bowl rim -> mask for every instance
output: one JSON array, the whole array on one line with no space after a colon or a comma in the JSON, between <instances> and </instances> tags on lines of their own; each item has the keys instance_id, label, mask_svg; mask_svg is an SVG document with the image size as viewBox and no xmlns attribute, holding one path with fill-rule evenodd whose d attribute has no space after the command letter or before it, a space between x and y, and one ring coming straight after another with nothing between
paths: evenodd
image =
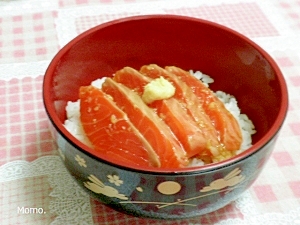
<instances>
[{"instance_id":1,"label":"bowl rim","mask_svg":"<svg viewBox=\"0 0 300 225\"><path fill-rule=\"evenodd\" d=\"M261 47L249 38L242 34L228 27L214 22L203 19L186 16L165 14L153 14L147 15L130 16L106 22L98 25L78 35L60 49L51 61L46 70L43 81L43 101L46 112L52 124L56 130L67 142L80 151L101 162L124 170L146 174L169 175L185 175L200 174L206 172L216 170L236 164L241 161L246 159L260 150L276 137L282 126L285 120L288 109L288 93L285 79L279 67L273 58ZM148 168L138 167L138 168L127 165L122 165L97 156L96 151L76 139L64 126L56 114L49 93L52 93L50 85L55 65L59 61L60 57L66 53L72 46L83 38L91 34L96 31L115 24L118 24L135 20L145 20L147 19L160 19L183 20L206 24L222 30L245 41L264 56L275 72L279 82L282 100L280 104L280 108L277 116L272 126L266 134L252 146L235 156L221 162L200 166L180 168Z\"/></svg>"}]
</instances>

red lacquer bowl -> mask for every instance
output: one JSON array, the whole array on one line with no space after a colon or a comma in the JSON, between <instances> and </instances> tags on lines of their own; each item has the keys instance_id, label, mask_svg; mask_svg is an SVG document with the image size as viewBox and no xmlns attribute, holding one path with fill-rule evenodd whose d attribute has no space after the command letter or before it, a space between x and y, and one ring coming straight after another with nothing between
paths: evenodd
<instances>
[{"instance_id":1,"label":"red lacquer bowl","mask_svg":"<svg viewBox=\"0 0 300 225\"><path fill-rule=\"evenodd\" d=\"M271 153L277 136L286 116L288 103L287 89L283 75L273 59L260 47L244 36L226 27L204 20L186 17L169 15L148 15L121 19L102 24L91 29L78 36L59 51L50 64L44 78L43 95L45 107L51 122L51 128L66 167L82 187L86 189L93 197L117 210L138 216L169 219L183 218L200 215L219 209L234 200L254 182ZM77 101L79 87L103 76L110 76L116 71L127 65L138 69L143 65L151 63L165 66L174 65L185 69L199 70L213 77L215 81L210 87L214 90L222 90L235 96L243 113L247 114L255 125L257 132L253 137L253 146L237 156L222 162L204 166L181 169L163 169L135 168L121 161L117 161L91 149L72 136L63 125L66 118L65 107L68 101Z\"/></svg>"}]
</instances>

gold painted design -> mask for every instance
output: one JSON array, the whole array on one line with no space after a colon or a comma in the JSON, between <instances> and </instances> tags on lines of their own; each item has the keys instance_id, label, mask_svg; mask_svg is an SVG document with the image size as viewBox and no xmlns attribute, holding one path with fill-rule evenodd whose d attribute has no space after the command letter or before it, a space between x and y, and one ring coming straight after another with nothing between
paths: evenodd
<instances>
[{"instance_id":1,"label":"gold painted design","mask_svg":"<svg viewBox=\"0 0 300 225\"><path fill-rule=\"evenodd\" d=\"M85 167L86 168L87 167L85 159L78 155L77 156L76 154L75 159L81 167Z\"/></svg>"},{"instance_id":2,"label":"gold painted design","mask_svg":"<svg viewBox=\"0 0 300 225\"><path fill-rule=\"evenodd\" d=\"M244 176L240 175L241 171L239 168L237 168L235 169L223 178L219 179L216 180L210 183L210 185L205 187L200 190L200 192L206 192L214 190L219 190L227 187L231 187L236 185L242 182L245 178Z\"/></svg>"},{"instance_id":3,"label":"gold painted design","mask_svg":"<svg viewBox=\"0 0 300 225\"><path fill-rule=\"evenodd\" d=\"M162 208L173 205L190 206L196 207L197 205L195 204L181 203L185 201L183 201L179 199L178 198L177 202L171 202L173 203L165 202L153 202L137 201L121 201L120 204L130 204L128 203L135 204L152 204L156 205L157 208Z\"/></svg>"},{"instance_id":4,"label":"gold painted design","mask_svg":"<svg viewBox=\"0 0 300 225\"><path fill-rule=\"evenodd\" d=\"M84 186L95 193L100 194L102 194L108 197L112 197L121 199L122 200L128 200L128 197L123 194L119 193L118 190L110 186L107 186L101 181L96 177L93 175L91 175L87 178L92 182L86 181L88 182L84 182Z\"/></svg>"},{"instance_id":5,"label":"gold painted design","mask_svg":"<svg viewBox=\"0 0 300 225\"><path fill-rule=\"evenodd\" d=\"M191 198L185 199L178 199L173 202L156 202L134 201L129 201L127 196L121 193L116 189L110 186L104 185L104 183L95 176L93 175L88 176L89 181L83 183L85 187L97 194L102 194L108 197L112 197L121 199L120 204L151 204L155 205L158 209L172 206L177 205L196 207L198 204L191 204L187 202L215 194L228 193L238 187L246 178L241 174L241 170L237 167L223 178L212 181L209 185L204 187L198 191L202 194ZM164 195L173 195L179 192L182 187L180 183L173 181L165 181L157 185L157 190ZM106 175L109 182L117 186L123 185L123 182L118 175ZM83 159L85 167L86 165L84 159L77 155L75 158L77 162L83 164ZM144 191L142 187L136 187L136 191L143 193L142 192Z\"/></svg>"},{"instance_id":6,"label":"gold painted design","mask_svg":"<svg viewBox=\"0 0 300 225\"><path fill-rule=\"evenodd\" d=\"M139 192L143 192L143 188L142 187L138 187L135 189Z\"/></svg>"},{"instance_id":7,"label":"gold painted design","mask_svg":"<svg viewBox=\"0 0 300 225\"><path fill-rule=\"evenodd\" d=\"M155 202L133 201L121 201L120 204L155 204L158 209L172 206L177 205L181 205L195 207L198 205L196 204L191 204L187 203L187 202L208 196L216 194L224 193L228 193L236 188L245 180L244 176L240 174L241 170L237 167L223 178L213 181L207 186L198 191L203 194L190 198L181 200L182 199L178 199L174 202ZM182 186L178 183L173 181L166 181L161 183L156 187L161 194L168 195L174 194L179 192ZM137 190L140 188L138 186Z\"/></svg>"},{"instance_id":8,"label":"gold painted design","mask_svg":"<svg viewBox=\"0 0 300 225\"><path fill-rule=\"evenodd\" d=\"M179 183L172 181L167 181L160 183L157 187L158 191L162 194L167 195L172 195L178 193L181 189L181 185Z\"/></svg>"},{"instance_id":9,"label":"gold painted design","mask_svg":"<svg viewBox=\"0 0 300 225\"><path fill-rule=\"evenodd\" d=\"M117 186L121 186L119 185L123 184L123 180L120 180L120 179L118 175L107 175L108 181L111 183L116 185Z\"/></svg>"}]
</instances>

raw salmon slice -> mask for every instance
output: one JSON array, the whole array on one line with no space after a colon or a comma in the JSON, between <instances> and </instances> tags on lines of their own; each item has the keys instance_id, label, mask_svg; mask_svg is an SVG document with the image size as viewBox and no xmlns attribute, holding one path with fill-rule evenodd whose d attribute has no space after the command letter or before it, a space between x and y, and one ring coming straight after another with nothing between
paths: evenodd
<instances>
[{"instance_id":1,"label":"raw salmon slice","mask_svg":"<svg viewBox=\"0 0 300 225\"><path fill-rule=\"evenodd\" d=\"M188 113L194 119L205 136L206 143L206 147L207 151L203 151L203 152L199 154L199 158L205 158L205 162L207 163L208 158L211 157L211 162L214 162L224 160L224 158L229 158L233 156L231 152L226 149L219 140L217 130L216 130L207 114L205 113L203 108L198 98L187 84L181 80L174 74L154 64L141 67L140 72L152 78L157 78L161 76L173 83L176 89L174 97L178 100L183 102L185 105Z\"/></svg>"},{"instance_id":2,"label":"raw salmon slice","mask_svg":"<svg viewBox=\"0 0 300 225\"><path fill-rule=\"evenodd\" d=\"M122 69L117 71L112 79L119 83L121 83L132 90L139 94L141 96L144 90L144 86L146 85L154 79L152 79L143 75L138 71L133 68L129 67L125 67Z\"/></svg>"},{"instance_id":3,"label":"raw salmon slice","mask_svg":"<svg viewBox=\"0 0 300 225\"><path fill-rule=\"evenodd\" d=\"M196 155L203 154L203 153L207 154L207 143L206 136L203 132L198 126L196 122L190 117L183 105L179 103L177 99L171 98L170 99L155 101L149 106L156 109L157 113L165 122L171 129L172 131L183 145L187 153L187 156L190 158Z\"/></svg>"},{"instance_id":4,"label":"raw salmon slice","mask_svg":"<svg viewBox=\"0 0 300 225\"><path fill-rule=\"evenodd\" d=\"M185 150L183 148L180 143L171 131L169 127L161 120L155 112L144 103L139 95L124 85L116 82L112 78L107 78L102 86L102 90L113 97L116 103L128 116L130 120L148 141L156 152L160 159L162 169L163 168L178 168L187 166L188 162Z\"/></svg>"},{"instance_id":5,"label":"raw salmon slice","mask_svg":"<svg viewBox=\"0 0 300 225\"><path fill-rule=\"evenodd\" d=\"M242 135L240 127L237 121L231 113L226 109L224 105L214 94L210 89L203 84L200 80L193 76L188 72L181 69L177 67L171 66L173 67L166 67L166 70L176 75L189 86L191 87L193 91L199 99L204 110L211 120L215 127L219 133L220 137L220 141L225 145L226 149L233 151L239 150L241 146L242 140Z\"/></svg>"},{"instance_id":6,"label":"raw salmon slice","mask_svg":"<svg viewBox=\"0 0 300 225\"><path fill-rule=\"evenodd\" d=\"M158 167L160 166L159 157L148 142L130 121L125 113L117 107L110 96L106 94L99 89L92 86L84 86L80 88L80 119L84 130L91 143L92 143L95 149L120 160L135 165Z\"/></svg>"},{"instance_id":7,"label":"raw salmon slice","mask_svg":"<svg viewBox=\"0 0 300 225\"><path fill-rule=\"evenodd\" d=\"M157 100L147 106L155 109L156 113L160 116L171 129L172 131L181 143L186 151L187 155L189 158L201 153L202 152L207 150L205 136L194 120L189 116L186 110L183 105L177 99L173 98L162 100ZM136 91L142 97L144 86L146 85L154 79L147 77L143 75L138 71L134 69L129 67L125 67L115 73L114 80L118 82L123 84L129 88Z\"/></svg>"}]
</instances>

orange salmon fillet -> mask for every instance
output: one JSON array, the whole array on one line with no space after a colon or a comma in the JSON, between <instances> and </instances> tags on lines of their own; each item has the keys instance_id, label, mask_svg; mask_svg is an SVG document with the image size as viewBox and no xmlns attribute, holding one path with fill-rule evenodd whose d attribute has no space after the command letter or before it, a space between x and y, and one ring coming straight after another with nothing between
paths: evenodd
<instances>
[{"instance_id":1,"label":"orange salmon fillet","mask_svg":"<svg viewBox=\"0 0 300 225\"><path fill-rule=\"evenodd\" d=\"M237 121L231 113L226 109L224 105L214 94L210 89L203 84L200 80L195 77L190 75L190 73L181 69L177 67L172 66L170 67L166 67L166 70L176 75L189 86L192 87L191 88L198 98L204 110L211 120L214 126L218 132L220 137L220 141L224 144L227 150L234 151L240 149L242 141L242 135L240 127Z\"/></svg>"},{"instance_id":2,"label":"orange salmon fillet","mask_svg":"<svg viewBox=\"0 0 300 225\"><path fill-rule=\"evenodd\" d=\"M126 114L113 102L111 97L99 89L92 86L82 86L79 91L80 103L80 119L86 135L96 150L133 165L137 165L151 167L159 167L160 165L159 157L148 142L144 137L129 120Z\"/></svg>"},{"instance_id":3,"label":"orange salmon fillet","mask_svg":"<svg viewBox=\"0 0 300 225\"><path fill-rule=\"evenodd\" d=\"M102 90L106 93L112 96L117 105L127 114L130 120L134 125L138 129L151 145L156 152L159 157L162 168L179 168L187 166L188 160L186 153L183 147L167 125L161 120L154 110L150 108L146 105L138 94L124 85L115 81L108 77L102 86Z\"/></svg>"},{"instance_id":4,"label":"orange salmon fillet","mask_svg":"<svg viewBox=\"0 0 300 225\"><path fill-rule=\"evenodd\" d=\"M198 126L197 124L187 112L183 105L177 99L173 98L168 98L170 99L157 100L150 104L148 106L156 110L156 112L165 122L171 129L183 146L186 151L188 157L190 158L198 154L207 149L206 144L206 137ZM129 88L135 91L141 96L144 90L144 86L151 82L153 79L143 75L138 71L130 67L126 67L118 71L117 71L113 79L119 83L123 84Z\"/></svg>"},{"instance_id":5,"label":"orange salmon fillet","mask_svg":"<svg viewBox=\"0 0 300 225\"><path fill-rule=\"evenodd\" d=\"M175 98L180 101L184 104L190 116L194 119L205 136L206 144L206 151L201 152L198 157L207 163L220 161L225 158L229 158L233 156L231 152L225 148L218 138L218 133L207 114L205 112L197 96L196 96L191 88L174 74L154 64L142 66L140 72L145 75L152 78L157 78L161 76L170 81L174 85L176 89L174 97Z\"/></svg>"}]
</instances>

